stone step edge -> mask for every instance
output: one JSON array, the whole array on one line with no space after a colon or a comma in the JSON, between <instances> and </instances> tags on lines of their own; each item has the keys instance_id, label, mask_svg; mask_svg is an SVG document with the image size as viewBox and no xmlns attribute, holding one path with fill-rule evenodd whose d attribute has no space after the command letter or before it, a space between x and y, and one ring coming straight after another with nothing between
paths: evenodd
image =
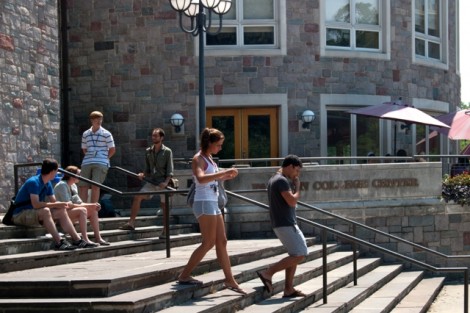
<instances>
[{"instance_id":1,"label":"stone step edge","mask_svg":"<svg viewBox=\"0 0 470 313\"><path fill-rule=\"evenodd\" d=\"M140 312L143 307L154 310L159 310L163 307L149 307L155 305L157 301L161 301L163 305L168 305L178 292L183 292L185 298L213 293L220 289L224 279L220 269L217 271L218 280L206 280L207 275L213 275L210 273L196 277L206 281L203 286L182 286L177 284L173 281L165 284L134 291L106 298L93 298L41 299L21 299L26 301L27 306L35 305L43 307L51 312L55 308L59 308L64 309L63 305L72 307L78 311L87 307L95 310L99 310L103 307L112 307L114 312ZM246 297L258 298L263 295L263 288L261 283L255 272L258 268L255 267L250 270L250 280L240 284L245 289L249 289L251 284L251 291L248 296L244 297L243 301L246 301ZM375 267L379 265L380 259L373 258L369 261L360 263L358 269L361 274L365 270L370 270L371 263ZM7 305L6 309L10 307L20 308L22 302L13 303L16 299L0 299L1 306ZM316 259L312 262L320 263L311 271L321 271L320 267L321 259ZM223 290L220 292L228 292L233 297L239 297L240 295L228 290ZM352 265L342 265L341 267L345 266L352 272ZM352 252L349 253L339 252L337 253L349 254L348 258L352 257ZM276 284L283 285L283 280L278 280ZM186 300L181 298L177 300L180 302ZM305 277L304 273L298 277ZM348 274L351 280L352 274ZM134 306L132 310L128 306ZM306 266L308 271L308 263Z\"/></svg>"},{"instance_id":2,"label":"stone step edge","mask_svg":"<svg viewBox=\"0 0 470 313\"><path fill-rule=\"evenodd\" d=\"M444 284L445 277L433 277L431 278L425 278L419 282L417 286L406 295L395 307L390 313L415 313L426 312L430 307L432 303L440 292Z\"/></svg>"},{"instance_id":3,"label":"stone step edge","mask_svg":"<svg viewBox=\"0 0 470 313\"><path fill-rule=\"evenodd\" d=\"M115 242L108 246L100 246L95 248L79 249L71 251L63 251L49 250L2 256L0 256L0 273L4 273L29 269L33 269L39 267L48 267L67 263L80 262L99 259L119 255L126 255L141 252L142 249L147 249L144 251L155 250L162 250L166 248L166 241L157 237L152 237L148 238L142 238L138 240L130 240ZM175 235L170 237L171 246L174 247L195 243L193 241L201 242L202 238L200 233L191 233L187 234Z\"/></svg>"},{"instance_id":4,"label":"stone step edge","mask_svg":"<svg viewBox=\"0 0 470 313\"><path fill-rule=\"evenodd\" d=\"M128 291L129 286L135 289L140 288L146 288L145 281L152 281L151 277L161 280L166 280L161 283L174 281L181 270L183 266L179 266L171 269L171 270L155 271L151 273L139 273L131 276L127 274L120 277L98 279L94 278L87 280L82 277L77 277L76 281L69 279L65 281L55 281L52 279L38 283L33 277L31 280L23 279L20 281L13 281L8 274L4 278L0 274L0 294L4 297L29 297L29 293L33 292L36 297L49 297L52 292L58 297L83 297L86 293L88 297L106 297L122 293ZM281 243L277 242L275 247L271 246L260 250L248 252L230 256L232 266L235 267L243 264L248 260L252 262L256 259L260 259L268 257L276 257L276 254L280 254L284 253L284 249ZM203 274L209 269L218 268L218 261L214 258L203 260L193 272L194 275ZM307 241L310 246L309 250L313 250L311 258L321 256L321 246L314 246L315 238L307 238ZM337 248L337 244L329 244L327 253ZM119 261L113 260L117 264ZM46 284L47 288L42 285ZM95 248L87 250L94 250ZM88 291L84 290L86 287Z\"/></svg>"}]
</instances>

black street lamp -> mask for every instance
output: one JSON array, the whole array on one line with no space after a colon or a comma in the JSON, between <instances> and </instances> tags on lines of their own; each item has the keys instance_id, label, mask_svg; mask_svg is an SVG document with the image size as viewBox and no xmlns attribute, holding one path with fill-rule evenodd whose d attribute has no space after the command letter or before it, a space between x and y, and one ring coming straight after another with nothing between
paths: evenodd
<instances>
[{"instance_id":1,"label":"black street lamp","mask_svg":"<svg viewBox=\"0 0 470 313\"><path fill-rule=\"evenodd\" d=\"M169 0L172 8L179 13L179 27L186 33L192 34L194 37L199 36L199 123L200 133L206 127L205 101L205 83L204 60L204 42L203 33L205 32L211 35L215 35L219 33L222 27L222 16L230 10L232 4L230 0ZM210 30L212 21L212 14L217 14L219 17L219 23L217 31L213 32L208 31ZM186 28L183 24L183 14L190 18L190 28Z\"/></svg>"}]
</instances>

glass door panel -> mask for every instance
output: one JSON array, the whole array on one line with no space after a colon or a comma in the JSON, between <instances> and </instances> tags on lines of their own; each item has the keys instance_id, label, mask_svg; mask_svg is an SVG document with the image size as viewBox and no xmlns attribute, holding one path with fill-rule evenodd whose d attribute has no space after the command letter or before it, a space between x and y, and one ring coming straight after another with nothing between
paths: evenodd
<instances>
[{"instance_id":1,"label":"glass door panel","mask_svg":"<svg viewBox=\"0 0 470 313\"><path fill-rule=\"evenodd\" d=\"M327 122L327 149L328 157L345 156L351 156L351 137L350 130L351 118L351 114L341 111L328 111ZM334 160L327 163L332 164L336 164L351 163L348 161L339 161Z\"/></svg>"},{"instance_id":2,"label":"glass door panel","mask_svg":"<svg viewBox=\"0 0 470 313\"><path fill-rule=\"evenodd\" d=\"M258 158L273 158L278 157L278 125L277 108L240 108L236 109L207 109L207 115L208 125L222 131L226 137L222 149L217 156L221 159L235 159ZM270 164L266 162L257 162L250 166L265 166ZM224 163L224 166L234 165Z\"/></svg>"}]
</instances>

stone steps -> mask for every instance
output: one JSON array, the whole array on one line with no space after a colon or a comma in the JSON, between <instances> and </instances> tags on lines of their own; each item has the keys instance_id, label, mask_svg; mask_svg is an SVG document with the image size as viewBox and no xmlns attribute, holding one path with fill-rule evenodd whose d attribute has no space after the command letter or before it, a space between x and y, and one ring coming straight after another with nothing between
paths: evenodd
<instances>
[{"instance_id":1,"label":"stone steps","mask_svg":"<svg viewBox=\"0 0 470 313\"><path fill-rule=\"evenodd\" d=\"M255 239L229 240L227 247L231 261L233 274L241 286L248 294L244 296L223 288L224 277L212 248L192 274L205 283L201 286L183 286L176 283L176 278L201 240L200 234L194 232L194 225L171 224L171 257L167 259L164 240L158 238L162 229L156 217L139 217L137 229L131 232L116 229L128 218L102 219L102 235L113 245L70 251L55 251L49 249L51 240L36 230L23 232L24 237L15 239L0 238L0 251L9 253L0 255L0 312L150 312L215 312L369 312L425 312L444 284L444 277L426 277L422 271L404 271L402 264L384 264L380 258L361 256L358 260L358 285L353 285L352 253L349 245L327 244L327 303L323 303L322 251L315 238L308 238L309 254L304 263L298 265L294 281L296 288L307 294L305 298L283 299L284 273L277 273L273 278L273 295L267 295L256 273L286 256L285 250L277 239ZM4 236L16 234L19 230L9 227L0 227L0 232Z\"/></svg>"}]
</instances>

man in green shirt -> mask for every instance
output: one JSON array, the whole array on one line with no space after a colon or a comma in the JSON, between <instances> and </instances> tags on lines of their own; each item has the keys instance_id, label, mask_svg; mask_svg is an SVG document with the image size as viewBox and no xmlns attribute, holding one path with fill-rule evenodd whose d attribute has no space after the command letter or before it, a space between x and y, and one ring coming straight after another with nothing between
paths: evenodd
<instances>
[{"instance_id":1,"label":"man in green shirt","mask_svg":"<svg viewBox=\"0 0 470 313\"><path fill-rule=\"evenodd\" d=\"M146 164L145 171L138 174L139 179L143 180L145 177L147 181L141 190L146 192L163 190L167 187L169 182L173 175L173 169L174 171L172 150L164 145L163 142L165 134L162 128L155 128L152 132L152 145L146 149ZM135 230L135 220L140 209L141 201L151 199L153 195L138 195L134 197L131 208L130 220L120 227L120 229L127 230ZM164 195L160 195L161 207L164 213L164 219L165 221L167 212L165 199Z\"/></svg>"}]
</instances>

